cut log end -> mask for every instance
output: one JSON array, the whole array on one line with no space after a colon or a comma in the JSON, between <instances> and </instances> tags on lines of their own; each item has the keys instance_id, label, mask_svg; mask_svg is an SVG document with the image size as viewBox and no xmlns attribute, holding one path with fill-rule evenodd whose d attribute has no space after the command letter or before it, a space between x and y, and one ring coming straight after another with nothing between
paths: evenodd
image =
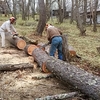
<instances>
[{"instance_id":1,"label":"cut log end","mask_svg":"<svg viewBox=\"0 0 100 100\"><path fill-rule=\"evenodd\" d=\"M45 73L50 73L50 72L46 67L46 63L42 63L42 71Z\"/></svg>"},{"instance_id":2,"label":"cut log end","mask_svg":"<svg viewBox=\"0 0 100 100\"><path fill-rule=\"evenodd\" d=\"M26 45L26 42L23 40L19 40L17 43L18 50L19 49L24 49Z\"/></svg>"},{"instance_id":3,"label":"cut log end","mask_svg":"<svg viewBox=\"0 0 100 100\"><path fill-rule=\"evenodd\" d=\"M25 51L26 51L28 55L32 55L32 51L33 53L34 49L39 48L35 45L28 45L25 47Z\"/></svg>"},{"instance_id":4,"label":"cut log end","mask_svg":"<svg viewBox=\"0 0 100 100\"><path fill-rule=\"evenodd\" d=\"M76 52L73 50L74 51L70 50L69 49L69 53L71 57L76 56Z\"/></svg>"}]
</instances>

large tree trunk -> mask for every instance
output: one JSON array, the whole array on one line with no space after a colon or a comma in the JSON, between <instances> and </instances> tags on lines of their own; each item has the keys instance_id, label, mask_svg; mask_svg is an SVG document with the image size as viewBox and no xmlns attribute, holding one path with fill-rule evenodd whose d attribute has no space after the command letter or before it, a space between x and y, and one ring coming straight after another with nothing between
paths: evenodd
<instances>
[{"instance_id":1,"label":"large tree trunk","mask_svg":"<svg viewBox=\"0 0 100 100\"><path fill-rule=\"evenodd\" d=\"M68 44L68 40L67 42L68 38L67 40L67 35L62 35L63 42L62 45L63 56L63 60L69 62L69 55Z\"/></svg>"},{"instance_id":2,"label":"large tree trunk","mask_svg":"<svg viewBox=\"0 0 100 100\"><path fill-rule=\"evenodd\" d=\"M70 24L74 23L73 22L73 18L74 6L74 0L70 0L72 1L71 13L71 15Z\"/></svg>"},{"instance_id":3,"label":"large tree trunk","mask_svg":"<svg viewBox=\"0 0 100 100\"><path fill-rule=\"evenodd\" d=\"M97 26L96 28L97 20L97 10L98 4L98 0L95 0L95 4L93 16L93 31L96 32L97 32Z\"/></svg>"},{"instance_id":4,"label":"large tree trunk","mask_svg":"<svg viewBox=\"0 0 100 100\"><path fill-rule=\"evenodd\" d=\"M83 25L87 25L86 24L87 12L87 0L84 0L84 7L83 20Z\"/></svg>"},{"instance_id":5,"label":"large tree trunk","mask_svg":"<svg viewBox=\"0 0 100 100\"><path fill-rule=\"evenodd\" d=\"M46 11L45 7L44 0L38 0L39 6L39 20L38 25L36 31L36 35L38 35L42 36L42 32L43 32L46 22Z\"/></svg>"},{"instance_id":6,"label":"large tree trunk","mask_svg":"<svg viewBox=\"0 0 100 100\"><path fill-rule=\"evenodd\" d=\"M86 33L86 29L84 25L83 24L82 19L79 12L79 4L78 0L75 0L76 10L76 18L77 26L80 31L81 36L85 36L86 35L85 31Z\"/></svg>"},{"instance_id":7,"label":"large tree trunk","mask_svg":"<svg viewBox=\"0 0 100 100\"><path fill-rule=\"evenodd\" d=\"M34 50L32 54L34 57L34 58L38 63L42 68L42 66L44 62L48 70L52 72L55 75L62 81L66 84L69 83L71 84L76 88L80 90L84 93L96 100L100 100L100 77L97 76L92 74L93 73L88 73L88 72L82 69L77 67L78 66L70 65L70 64L63 61L55 58L53 57L48 56L45 52L45 51L42 50L38 48Z\"/></svg>"}]
</instances>

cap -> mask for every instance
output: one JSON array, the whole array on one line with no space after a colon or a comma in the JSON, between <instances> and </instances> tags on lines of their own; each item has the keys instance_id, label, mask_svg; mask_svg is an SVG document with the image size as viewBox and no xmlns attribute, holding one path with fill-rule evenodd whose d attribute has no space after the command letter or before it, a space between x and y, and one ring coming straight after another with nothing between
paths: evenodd
<instances>
[{"instance_id":1,"label":"cap","mask_svg":"<svg viewBox=\"0 0 100 100\"><path fill-rule=\"evenodd\" d=\"M10 20L16 20L16 18L14 17L10 17Z\"/></svg>"}]
</instances>

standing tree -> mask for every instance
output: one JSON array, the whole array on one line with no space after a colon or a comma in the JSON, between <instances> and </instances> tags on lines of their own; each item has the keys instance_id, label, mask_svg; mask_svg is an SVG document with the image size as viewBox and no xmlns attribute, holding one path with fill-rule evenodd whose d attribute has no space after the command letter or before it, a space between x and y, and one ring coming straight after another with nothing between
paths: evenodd
<instances>
[{"instance_id":1,"label":"standing tree","mask_svg":"<svg viewBox=\"0 0 100 100\"><path fill-rule=\"evenodd\" d=\"M59 13L58 11L59 15L58 17L59 23L63 23L63 18L62 5L62 0L58 0L58 1Z\"/></svg>"},{"instance_id":2,"label":"standing tree","mask_svg":"<svg viewBox=\"0 0 100 100\"><path fill-rule=\"evenodd\" d=\"M11 8L9 4L9 1L5 0L6 3L10 12L12 16L14 16L12 10L11 12Z\"/></svg>"},{"instance_id":3,"label":"standing tree","mask_svg":"<svg viewBox=\"0 0 100 100\"><path fill-rule=\"evenodd\" d=\"M87 0L82 1L84 2L84 7L83 20L83 24L86 25L86 21L87 11Z\"/></svg>"},{"instance_id":4,"label":"standing tree","mask_svg":"<svg viewBox=\"0 0 100 100\"><path fill-rule=\"evenodd\" d=\"M22 2L21 1L22 13L22 20L26 20L25 12L25 8L26 0L21 0Z\"/></svg>"},{"instance_id":5,"label":"standing tree","mask_svg":"<svg viewBox=\"0 0 100 100\"><path fill-rule=\"evenodd\" d=\"M73 17L74 7L74 0L72 0L72 4L71 11L71 16L70 23L71 25L73 21Z\"/></svg>"},{"instance_id":6,"label":"standing tree","mask_svg":"<svg viewBox=\"0 0 100 100\"><path fill-rule=\"evenodd\" d=\"M96 23L97 25L97 12L98 0L95 0L94 12L93 10L94 14L93 12L93 31L96 32L97 32Z\"/></svg>"},{"instance_id":7,"label":"standing tree","mask_svg":"<svg viewBox=\"0 0 100 100\"><path fill-rule=\"evenodd\" d=\"M35 0L32 0L31 6L32 14L32 18L35 19Z\"/></svg>"},{"instance_id":8,"label":"standing tree","mask_svg":"<svg viewBox=\"0 0 100 100\"><path fill-rule=\"evenodd\" d=\"M46 19L47 22L50 18L50 7L51 1L46 0L46 17L47 21Z\"/></svg>"},{"instance_id":9,"label":"standing tree","mask_svg":"<svg viewBox=\"0 0 100 100\"><path fill-rule=\"evenodd\" d=\"M63 18L67 17L66 16L66 0L63 0Z\"/></svg>"},{"instance_id":10,"label":"standing tree","mask_svg":"<svg viewBox=\"0 0 100 100\"><path fill-rule=\"evenodd\" d=\"M38 35L42 36L42 33L44 29L46 22L46 11L45 7L44 0L38 0L39 8L39 20L36 31L36 35Z\"/></svg>"},{"instance_id":11,"label":"standing tree","mask_svg":"<svg viewBox=\"0 0 100 100\"><path fill-rule=\"evenodd\" d=\"M75 4L76 8L75 11L76 9L76 18L77 26L80 31L80 35L83 36L87 35L86 34L86 32L85 34L86 30L84 26L80 15L79 6L79 0L75 0Z\"/></svg>"},{"instance_id":12,"label":"standing tree","mask_svg":"<svg viewBox=\"0 0 100 100\"><path fill-rule=\"evenodd\" d=\"M16 19L16 2L17 4L16 0L12 0L13 2L13 15Z\"/></svg>"}]
</instances>

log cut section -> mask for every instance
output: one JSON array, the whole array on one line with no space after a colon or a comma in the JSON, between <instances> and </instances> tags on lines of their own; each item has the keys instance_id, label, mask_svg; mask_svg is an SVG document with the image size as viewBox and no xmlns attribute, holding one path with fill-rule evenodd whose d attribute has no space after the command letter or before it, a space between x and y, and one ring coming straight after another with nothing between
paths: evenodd
<instances>
[{"instance_id":1,"label":"log cut section","mask_svg":"<svg viewBox=\"0 0 100 100\"><path fill-rule=\"evenodd\" d=\"M29 44L30 45L26 45L26 48L25 46L24 50L28 55L32 55L33 50L39 47L35 46L37 45L33 45Z\"/></svg>"},{"instance_id":2,"label":"log cut section","mask_svg":"<svg viewBox=\"0 0 100 100\"><path fill-rule=\"evenodd\" d=\"M13 37L14 36L8 36L6 39L12 44L18 48L18 49L22 49L23 50L25 48L26 44L26 42L22 39L17 36Z\"/></svg>"},{"instance_id":3,"label":"log cut section","mask_svg":"<svg viewBox=\"0 0 100 100\"><path fill-rule=\"evenodd\" d=\"M32 54L35 60L39 65L41 68L43 64L44 65L43 63L45 63L46 68L56 76L62 81L66 84L70 83L72 85L77 89L91 97L96 100L100 100L100 77L92 74L93 73L90 73L76 66L72 65L71 65L68 63L61 60L57 59L53 57L48 56L45 52L45 51L42 50L38 48L34 50Z\"/></svg>"}]
</instances>

